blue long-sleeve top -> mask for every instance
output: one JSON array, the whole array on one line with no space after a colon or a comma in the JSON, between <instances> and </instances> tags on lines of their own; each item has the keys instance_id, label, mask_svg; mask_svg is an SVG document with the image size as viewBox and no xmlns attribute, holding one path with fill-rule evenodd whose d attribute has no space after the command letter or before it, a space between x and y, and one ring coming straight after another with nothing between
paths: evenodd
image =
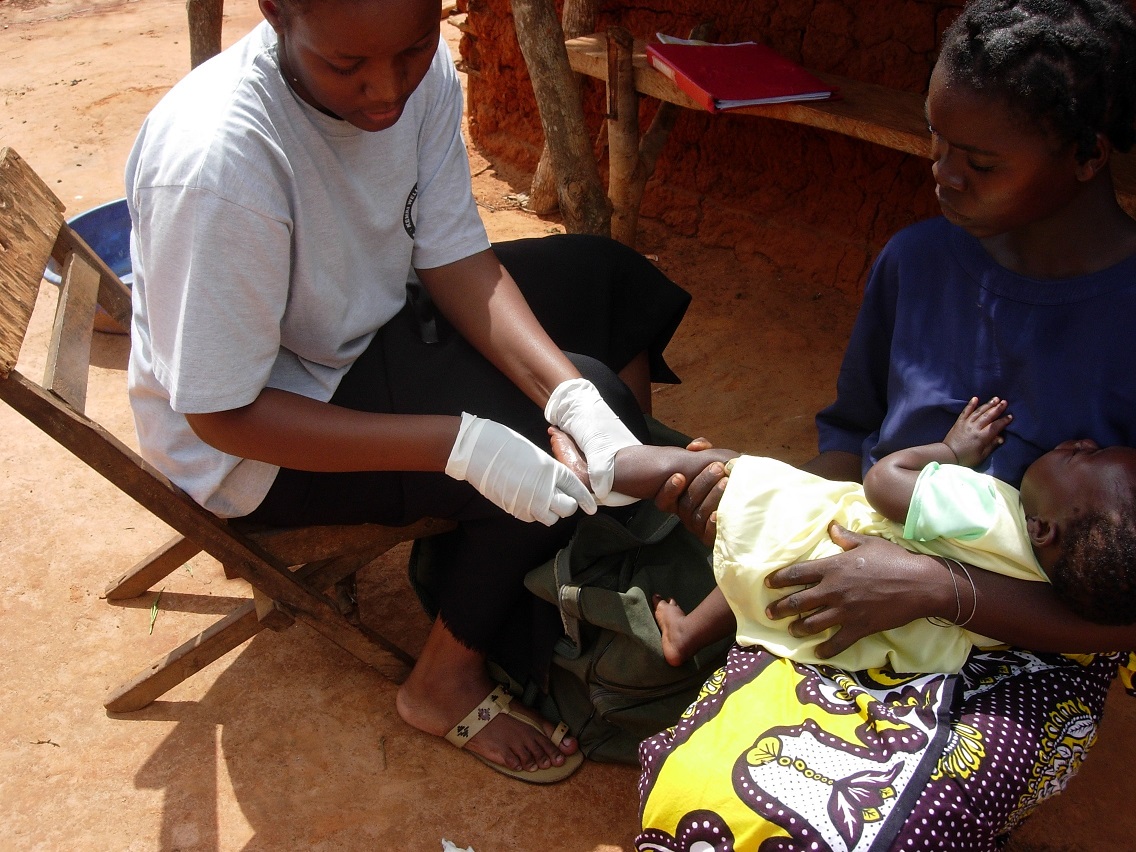
<instances>
[{"instance_id":1,"label":"blue long-sleeve top","mask_svg":"<svg viewBox=\"0 0 1136 852\"><path fill-rule=\"evenodd\" d=\"M838 379L836 401L817 415L820 451L838 450L860 455L864 472L881 457L901 448L942 440L970 396L1007 398L1014 419L1005 432L1005 443L979 468L1017 487L1027 466L1044 452L1071 438L1092 438L1103 446L1136 444L1136 255L1104 271L1069 279L1042 280L1018 275L996 264L977 240L940 217L904 229L892 238L874 263Z\"/></svg>"}]
</instances>

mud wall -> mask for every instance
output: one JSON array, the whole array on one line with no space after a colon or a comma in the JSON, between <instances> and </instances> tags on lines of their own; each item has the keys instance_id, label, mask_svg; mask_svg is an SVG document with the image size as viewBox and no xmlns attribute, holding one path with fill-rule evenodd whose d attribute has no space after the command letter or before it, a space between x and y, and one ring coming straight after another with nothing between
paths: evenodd
<instances>
[{"instance_id":1,"label":"mud wall","mask_svg":"<svg viewBox=\"0 0 1136 852\"><path fill-rule=\"evenodd\" d=\"M937 212L927 160L833 133L755 117L706 114L683 109L645 194L641 214L712 245L733 248L741 260L767 257L776 266L815 285L857 292L876 252L896 229ZM618 23L642 39L658 31L684 36L700 21L712 22L719 41L759 40L809 67L898 88L924 93L942 31L962 6L961 0L757 0L724 4L716 0L652 0L636 5L600 1L597 30ZM529 173L535 168L543 138L533 93L515 35L509 0L470 0L462 54L469 72L469 124L473 140L489 158ZM585 103L603 170L603 154L599 131L603 97L602 82L584 80ZM643 98L641 124L645 128L657 105Z\"/></svg>"}]
</instances>

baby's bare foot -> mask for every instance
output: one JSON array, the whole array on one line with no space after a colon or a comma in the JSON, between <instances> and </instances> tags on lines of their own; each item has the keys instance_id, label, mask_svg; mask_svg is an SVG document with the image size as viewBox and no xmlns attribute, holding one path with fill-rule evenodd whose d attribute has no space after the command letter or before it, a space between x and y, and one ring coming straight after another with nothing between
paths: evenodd
<instances>
[{"instance_id":1,"label":"baby's bare foot","mask_svg":"<svg viewBox=\"0 0 1136 852\"><path fill-rule=\"evenodd\" d=\"M586 459L573 439L566 433L554 426L550 426L548 430L551 441L551 448L553 456L570 470L590 490L590 481Z\"/></svg>"},{"instance_id":2,"label":"baby's bare foot","mask_svg":"<svg viewBox=\"0 0 1136 852\"><path fill-rule=\"evenodd\" d=\"M689 659L691 654L684 641L684 623L687 615L673 599L665 599L658 595L653 596L654 616L661 632L662 646L665 660L672 666L680 666Z\"/></svg>"}]
</instances>

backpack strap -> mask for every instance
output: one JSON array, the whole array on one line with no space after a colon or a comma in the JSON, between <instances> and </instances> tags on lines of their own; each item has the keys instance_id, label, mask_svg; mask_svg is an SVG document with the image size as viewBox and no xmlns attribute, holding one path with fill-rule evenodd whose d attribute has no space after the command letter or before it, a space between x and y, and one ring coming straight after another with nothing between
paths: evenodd
<instances>
[{"instance_id":1,"label":"backpack strap","mask_svg":"<svg viewBox=\"0 0 1136 852\"><path fill-rule=\"evenodd\" d=\"M593 588L598 575L619 569L627 559L633 559L642 547L662 541L678 524L677 516L663 512L645 501L625 526L607 515L588 516L582 519L569 543L557 553L552 563L557 603L565 636L557 643L556 652L569 659L577 659L582 652L581 621L596 623L598 612L586 612L587 598L600 590ZM605 558L593 563L590 556L580 565L579 551L591 554L603 553ZM611 594L606 588L602 600L610 604Z\"/></svg>"}]
</instances>

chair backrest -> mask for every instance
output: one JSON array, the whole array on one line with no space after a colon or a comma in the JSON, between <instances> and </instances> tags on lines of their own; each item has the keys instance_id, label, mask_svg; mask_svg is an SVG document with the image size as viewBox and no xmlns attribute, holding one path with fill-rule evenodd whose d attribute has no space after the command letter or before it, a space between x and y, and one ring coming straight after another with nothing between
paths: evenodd
<instances>
[{"instance_id":1,"label":"chair backrest","mask_svg":"<svg viewBox=\"0 0 1136 852\"><path fill-rule=\"evenodd\" d=\"M24 340L48 258L54 258L64 272L45 376L42 386L81 412L84 408L95 306L100 303L116 322L127 328L130 322L130 291L107 265L63 219L63 205L25 161L11 147L0 149L0 253L4 261L0 268L0 378L5 378L15 365Z\"/></svg>"},{"instance_id":2,"label":"chair backrest","mask_svg":"<svg viewBox=\"0 0 1136 852\"><path fill-rule=\"evenodd\" d=\"M285 565L231 526L202 508L124 443L84 413L96 303L102 306L115 322L130 327L130 290L65 221L62 204L24 160L9 147L0 150L0 398L149 511L241 575L262 579L258 587L271 596L287 600L295 596ZM35 382L15 369L49 257L54 258L63 271L43 382Z\"/></svg>"}]
</instances>

